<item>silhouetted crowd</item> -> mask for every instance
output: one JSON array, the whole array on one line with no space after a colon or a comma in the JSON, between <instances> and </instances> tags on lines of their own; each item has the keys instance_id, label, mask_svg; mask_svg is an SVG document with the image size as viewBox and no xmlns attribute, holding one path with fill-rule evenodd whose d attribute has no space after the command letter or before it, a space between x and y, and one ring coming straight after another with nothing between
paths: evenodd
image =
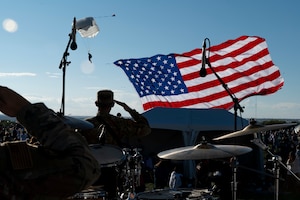
<instances>
[{"instance_id":1,"label":"silhouetted crowd","mask_svg":"<svg viewBox=\"0 0 300 200\"><path fill-rule=\"evenodd\" d=\"M287 170L289 169L299 177L299 170L300 166L290 167L296 158L295 164L299 165L299 161L296 160L299 159L299 153L300 143L299 136L300 138L300 133L296 132L294 128L289 129L283 129L275 131L267 131L262 135L262 139L264 143L268 146L270 152L279 157L281 161L285 166L280 165L280 190L286 192L290 192L299 194L299 190L300 184L298 180L294 177L290 175L292 174ZM274 162L271 155L267 153L265 155L265 170L271 174L274 174ZM271 178L269 181L270 188L272 189L274 180ZM291 157L293 158L291 162Z\"/></svg>"},{"instance_id":2,"label":"silhouetted crowd","mask_svg":"<svg viewBox=\"0 0 300 200\"><path fill-rule=\"evenodd\" d=\"M296 151L296 147L299 143L299 133L294 132L294 128L289 128L291 129L283 129L275 131L267 131L262 134L262 141L269 147L270 151L277 155L281 157L283 162L286 162L287 159L290 151Z\"/></svg>"},{"instance_id":3,"label":"silhouetted crowd","mask_svg":"<svg viewBox=\"0 0 300 200\"><path fill-rule=\"evenodd\" d=\"M2 120L1 122L0 120L0 142L15 141L25 141L29 139L30 137L30 136L27 132L27 131L23 126L18 123L11 121L6 120Z\"/></svg>"}]
</instances>

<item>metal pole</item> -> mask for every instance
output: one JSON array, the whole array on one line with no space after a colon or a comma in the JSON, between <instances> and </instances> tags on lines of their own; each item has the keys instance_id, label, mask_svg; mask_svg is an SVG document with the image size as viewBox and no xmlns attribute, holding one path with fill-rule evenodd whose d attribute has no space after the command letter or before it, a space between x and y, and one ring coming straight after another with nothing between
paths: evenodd
<instances>
[{"instance_id":1,"label":"metal pole","mask_svg":"<svg viewBox=\"0 0 300 200\"><path fill-rule=\"evenodd\" d=\"M235 200L237 199L237 162L238 164L237 159L236 157L233 157L231 163L233 170L233 180L231 185L232 193L232 199Z\"/></svg>"},{"instance_id":2,"label":"metal pole","mask_svg":"<svg viewBox=\"0 0 300 200\"><path fill-rule=\"evenodd\" d=\"M275 176L274 189L274 199L277 200L279 199L279 185L280 171L280 167L279 162L281 158L279 157L281 156L274 156L272 159L274 163L274 170L273 168Z\"/></svg>"}]
</instances>

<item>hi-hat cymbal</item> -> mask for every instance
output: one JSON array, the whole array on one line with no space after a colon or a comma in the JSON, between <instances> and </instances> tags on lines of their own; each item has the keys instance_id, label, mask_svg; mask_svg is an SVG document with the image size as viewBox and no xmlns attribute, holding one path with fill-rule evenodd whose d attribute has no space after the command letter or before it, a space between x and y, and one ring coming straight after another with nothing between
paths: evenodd
<instances>
[{"instance_id":1,"label":"hi-hat cymbal","mask_svg":"<svg viewBox=\"0 0 300 200\"><path fill-rule=\"evenodd\" d=\"M165 159L178 160L189 160L208 159L223 158L235 156L247 153L253 150L251 149L253 148L243 146L235 145L214 145L207 143L202 143L195 146L193 146L181 147L164 151L159 153L158 157Z\"/></svg>"},{"instance_id":2,"label":"hi-hat cymbal","mask_svg":"<svg viewBox=\"0 0 300 200\"><path fill-rule=\"evenodd\" d=\"M72 117L68 116L60 116L63 122L71 127L71 128L84 130L89 129L95 128L93 127L95 126L91 123L87 121Z\"/></svg>"},{"instance_id":3,"label":"hi-hat cymbal","mask_svg":"<svg viewBox=\"0 0 300 200\"><path fill-rule=\"evenodd\" d=\"M243 129L239 131L238 131L215 138L212 140L219 140L224 139L241 136L247 135L263 131L266 131L280 129L290 127L297 125L297 123L288 123L286 124L281 124L267 125L263 125L251 124L247 126Z\"/></svg>"}]
</instances>

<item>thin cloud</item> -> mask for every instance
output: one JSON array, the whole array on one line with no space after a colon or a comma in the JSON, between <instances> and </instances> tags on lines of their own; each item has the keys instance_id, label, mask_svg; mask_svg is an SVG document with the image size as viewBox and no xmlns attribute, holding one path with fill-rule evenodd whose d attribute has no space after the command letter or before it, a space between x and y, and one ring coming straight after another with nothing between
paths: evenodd
<instances>
[{"instance_id":1,"label":"thin cloud","mask_svg":"<svg viewBox=\"0 0 300 200\"><path fill-rule=\"evenodd\" d=\"M272 109L278 109L282 110L291 109L289 110L294 109L300 109L300 105L299 103L289 102L280 102L282 103L278 103L276 104L271 106Z\"/></svg>"},{"instance_id":2,"label":"thin cloud","mask_svg":"<svg viewBox=\"0 0 300 200\"><path fill-rule=\"evenodd\" d=\"M21 72L19 73L0 73L0 77L14 77L29 76L36 76L36 74L34 73L25 72Z\"/></svg>"},{"instance_id":3,"label":"thin cloud","mask_svg":"<svg viewBox=\"0 0 300 200\"><path fill-rule=\"evenodd\" d=\"M45 73L49 76L47 77L54 78L60 78L61 76L61 74L59 73L55 73L47 72Z\"/></svg>"}]
</instances>

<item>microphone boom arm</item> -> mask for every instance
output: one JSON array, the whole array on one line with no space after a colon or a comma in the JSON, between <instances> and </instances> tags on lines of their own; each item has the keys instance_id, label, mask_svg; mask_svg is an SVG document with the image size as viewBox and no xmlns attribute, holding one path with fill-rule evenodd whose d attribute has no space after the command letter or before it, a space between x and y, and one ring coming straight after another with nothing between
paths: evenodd
<instances>
[{"instance_id":1,"label":"microphone boom arm","mask_svg":"<svg viewBox=\"0 0 300 200\"><path fill-rule=\"evenodd\" d=\"M220 82L231 98L234 104L234 114L235 118L234 125L234 129L237 130L237 110L240 110L240 112L244 112L243 108L241 106L238 101L238 100L234 94L233 94L225 83L215 71L212 67L210 62L209 59L210 58L205 58L206 62L206 63L209 67L211 70L215 75Z\"/></svg>"}]
</instances>

